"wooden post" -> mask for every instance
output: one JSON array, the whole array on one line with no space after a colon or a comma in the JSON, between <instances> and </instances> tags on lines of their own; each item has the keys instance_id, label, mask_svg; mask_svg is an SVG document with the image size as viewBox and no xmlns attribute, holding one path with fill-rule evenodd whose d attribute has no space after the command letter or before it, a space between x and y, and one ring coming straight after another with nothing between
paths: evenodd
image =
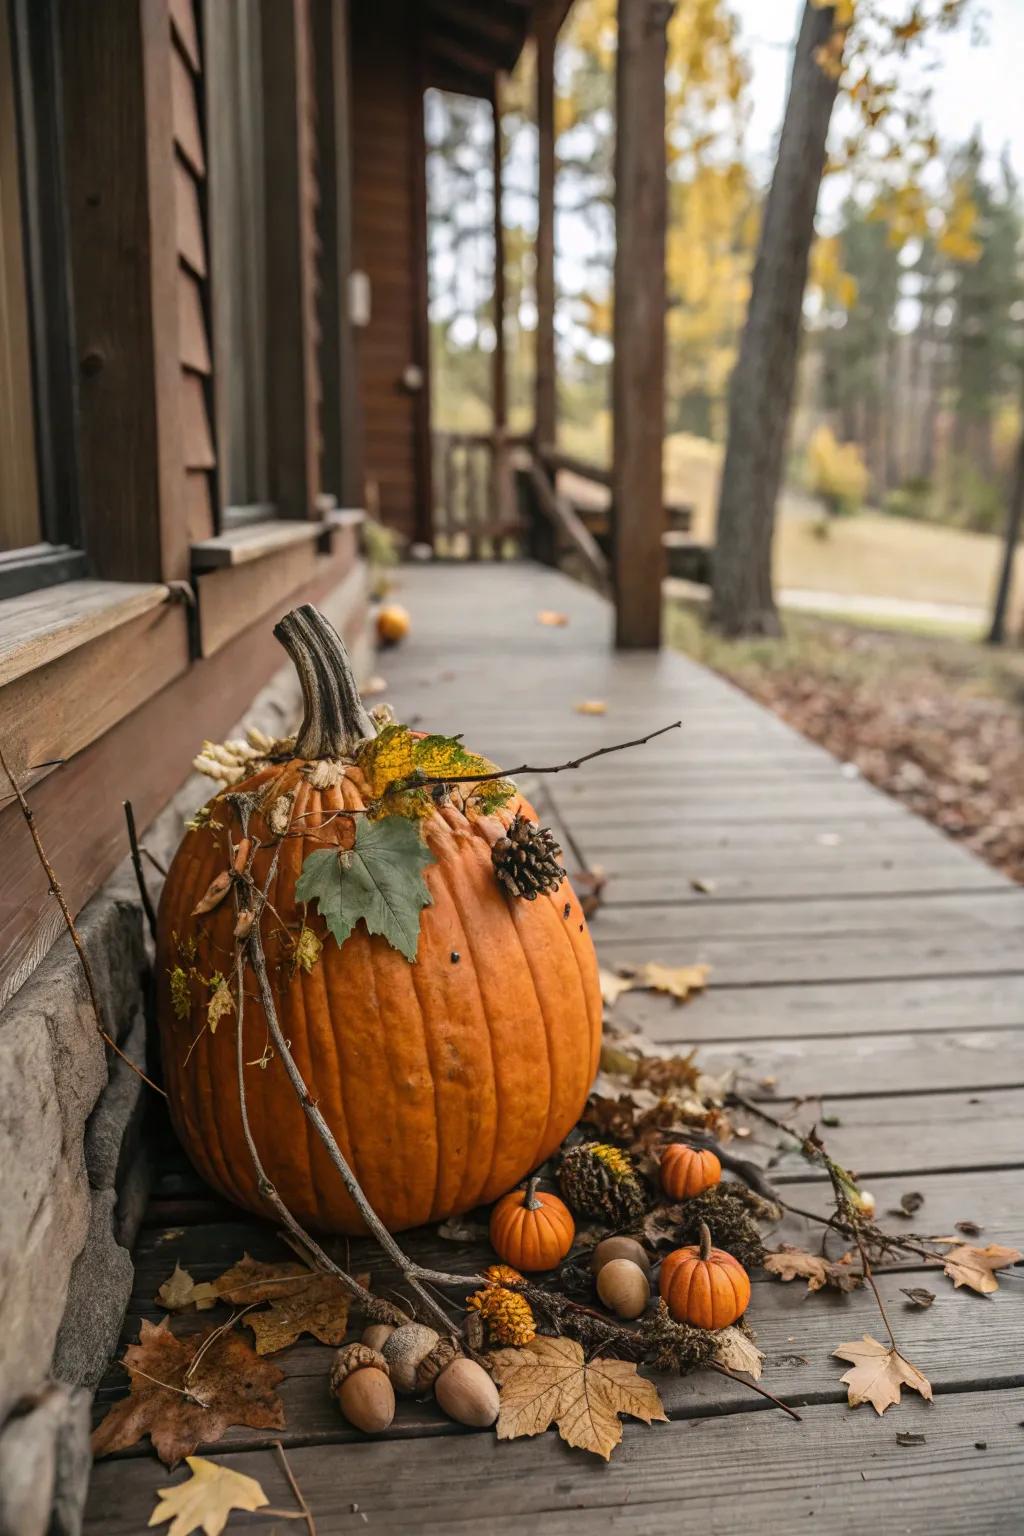
<instances>
[{"instance_id":1,"label":"wooden post","mask_svg":"<svg viewBox=\"0 0 1024 1536\"><path fill-rule=\"evenodd\" d=\"M558 27L549 10L545 8L539 16L536 25L536 106L538 141L538 218L535 250L537 323L536 334L534 439L536 448L554 447L556 439L556 375L554 313L555 305L554 242L555 193L555 121L554 62Z\"/></svg>"},{"instance_id":2,"label":"wooden post","mask_svg":"<svg viewBox=\"0 0 1024 1536\"><path fill-rule=\"evenodd\" d=\"M492 162L493 167L494 313L495 343L492 359L492 456L491 471L493 510L490 522L504 531L512 521L513 509L507 445L508 415L507 390L507 366L505 340L506 290L505 262L506 258L503 216L503 153L501 107L501 75L495 75L491 99L493 139ZM495 557L500 553L501 535L495 532L492 553Z\"/></svg>"},{"instance_id":3,"label":"wooden post","mask_svg":"<svg viewBox=\"0 0 1024 1536\"><path fill-rule=\"evenodd\" d=\"M665 111L666 27L673 8L671 0L618 0L615 178L616 245L614 279L614 309L612 535L616 617L616 645L620 648L655 648L660 644L665 515L663 503L662 466L664 418L665 237L667 214Z\"/></svg>"},{"instance_id":4,"label":"wooden post","mask_svg":"<svg viewBox=\"0 0 1024 1536\"><path fill-rule=\"evenodd\" d=\"M349 320L348 283L352 267L351 108L349 0L314 0L312 15L315 67L320 177L320 215L323 281L319 298L321 322L325 343L321 357L323 457L322 466L323 489L336 495L343 506L360 507L364 501L359 422L357 358L353 328Z\"/></svg>"},{"instance_id":5,"label":"wooden post","mask_svg":"<svg viewBox=\"0 0 1024 1536\"><path fill-rule=\"evenodd\" d=\"M316 517L319 487L318 370L316 339L316 280L315 229L316 179L309 0L261 0L267 230L267 376L270 492L280 517Z\"/></svg>"}]
</instances>

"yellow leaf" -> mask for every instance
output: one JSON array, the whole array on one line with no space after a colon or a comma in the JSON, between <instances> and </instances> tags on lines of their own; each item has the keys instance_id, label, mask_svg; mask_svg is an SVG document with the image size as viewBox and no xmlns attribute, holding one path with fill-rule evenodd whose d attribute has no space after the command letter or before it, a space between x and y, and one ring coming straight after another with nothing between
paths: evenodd
<instances>
[{"instance_id":1,"label":"yellow leaf","mask_svg":"<svg viewBox=\"0 0 1024 1536\"><path fill-rule=\"evenodd\" d=\"M304 925L297 940L294 958L295 964L308 973L312 971L319 959L322 951L322 942L314 931Z\"/></svg>"},{"instance_id":2,"label":"yellow leaf","mask_svg":"<svg viewBox=\"0 0 1024 1536\"><path fill-rule=\"evenodd\" d=\"M994 1271L1012 1265L1021 1259L1022 1255L1018 1250L996 1244L989 1244L984 1248L968 1245L960 1245L948 1253L945 1260L944 1273L953 1280L956 1288L966 1285L982 1294L990 1294L999 1289Z\"/></svg>"},{"instance_id":3,"label":"yellow leaf","mask_svg":"<svg viewBox=\"0 0 1024 1536\"><path fill-rule=\"evenodd\" d=\"M499 1440L541 1434L554 1422L568 1444L591 1451L607 1460L622 1436L619 1414L628 1414L648 1424L655 1420L668 1421L655 1385L639 1375L631 1362L599 1358L586 1362L580 1343L567 1338L538 1337L522 1349L502 1350L493 1358L493 1375L500 1388L501 1404L496 1429Z\"/></svg>"},{"instance_id":4,"label":"yellow leaf","mask_svg":"<svg viewBox=\"0 0 1024 1536\"><path fill-rule=\"evenodd\" d=\"M599 971L599 981L603 1000L606 1006L612 1007L622 993L631 990L635 984L635 979L631 977L622 977L602 967Z\"/></svg>"},{"instance_id":5,"label":"yellow leaf","mask_svg":"<svg viewBox=\"0 0 1024 1536\"><path fill-rule=\"evenodd\" d=\"M580 702L575 706L576 712L586 715L604 715L607 711L607 705L605 701L597 699L588 699Z\"/></svg>"},{"instance_id":6,"label":"yellow leaf","mask_svg":"<svg viewBox=\"0 0 1024 1536\"><path fill-rule=\"evenodd\" d=\"M159 1491L160 1501L148 1521L149 1527L169 1521L174 1521L165 1536L190 1536L193 1532L202 1531L205 1536L221 1536L232 1510L256 1511L270 1502L257 1480L196 1455L185 1459L193 1476L187 1481Z\"/></svg>"},{"instance_id":7,"label":"yellow leaf","mask_svg":"<svg viewBox=\"0 0 1024 1536\"><path fill-rule=\"evenodd\" d=\"M171 1275L160 1287L156 1296L156 1301L167 1310L173 1312L181 1311L195 1304L195 1284L189 1272L176 1263L175 1268Z\"/></svg>"},{"instance_id":8,"label":"yellow leaf","mask_svg":"<svg viewBox=\"0 0 1024 1536\"><path fill-rule=\"evenodd\" d=\"M695 964L676 967L669 967L656 962L648 962L639 967L634 986L669 994L680 1002L685 1001L693 991L701 991L705 988L711 967L706 964Z\"/></svg>"},{"instance_id":9,"label":"yellow leaf","mask_svg":"<svg viewBox=\"0 0 1024 1536\"><path fill-rule=\"evenodd\" d=\"M842 1344L832 1352L835 1357L851 1362L854 1367L840 1378L848 1388L848 1403L853 1408L869 1401L880 1416L890 1406L900 1404L902 1385L914 1390L928 1401L932 1401L932 1389L929 1380L894 1348L888 1348L866 1333L861 1340Z\"/></svg>"},{"instance_id":10,"label":"yellow leaf","mask_svg":"<svg viewBox=\"0 0 1024 1536\"><path fill-rule=\"evenodd\" d=\"M207 1020L211 1034L215 1033L218 1024L221 1018L234 1012L235 1004L229 985L226 979L219 975L212 979L215 983L213 992L207 1008Z\"/></svg>"}]
</instances>

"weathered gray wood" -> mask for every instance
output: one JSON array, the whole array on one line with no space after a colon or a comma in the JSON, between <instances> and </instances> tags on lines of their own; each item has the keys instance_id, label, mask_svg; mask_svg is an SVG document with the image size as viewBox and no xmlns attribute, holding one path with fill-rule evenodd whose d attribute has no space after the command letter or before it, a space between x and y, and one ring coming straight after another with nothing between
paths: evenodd
<instances>
[{"instance_id":1,"label":"weathered gray wood","mask_svg":"<svg viewBox=\"0 0 1024 1536\"><path fill-rule=\"evenodd\" d=\"M777 1412L752 1412L716 1420L624 1427L623 1443L608 1466L567 1448L554 1434L500 1445L490 1432L409 1441L298 1448L288 1453L291 1466L325 1536L349 1530L447 1536L462 1523L479 1530L567 1536L602 1530L641 1536L679 1536L681 1517L721 1536L746 1536L753 1522L762 1531L848 1529L852 1510L860 1527L927 1536L968 1518L976 1536L1006 1536L1014 1529L1024 1478L1024 1436L1020 1435L1020 1392L999 1390L945 1395L930 1407L908 1393L898 1411L898 1428L926 1435L925 1445L899 1446L894 1410L882 1422L866 1407L854 1413L831 1405L808 1408L800 1426ZM135 1536L140 1524L128 1511L150 1509L155 1486L174 1481L152 1460L102 1462L95 1468L87 1531L99 1536ZM272 1452L226 1455L223 1463L258 1479L275 1507L292 1508L290 1492Z\"/></svg>"}]
</instances>

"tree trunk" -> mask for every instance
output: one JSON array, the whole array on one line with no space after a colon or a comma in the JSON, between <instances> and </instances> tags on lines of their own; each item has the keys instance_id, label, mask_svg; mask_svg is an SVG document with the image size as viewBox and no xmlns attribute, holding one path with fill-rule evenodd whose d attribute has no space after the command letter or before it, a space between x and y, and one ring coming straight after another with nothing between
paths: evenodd
<instances>
[{"instance_id":1,"label":"tree trunk","mask_svg":"<svg viewBox=\"0 0 1024 1536\"><path fill-rule=\"evenodd\" d=\"M987 643L995 646L1005 641L1006 622L1012 585L1016 550L1024 517L1024 431L1022 431L1018 452L1014 483L1008 507L1002 560Z\"/></svg>"},{"instance_id":2,"label":"tree trunk","mask_svg":"<svg viewBox=\"0 0 1024 1536\"><path fill-rule=\"evenodd\" d=\"M779 633L772 583L771 558L776 504L781 481L802 333L802 308L817 200L826 157L826 140L838 84L817 62L816 51L827 44L834 30L834 11L807 0L797 43L777 161L766 206L740 354L730 385L728 441L719 502L710 623L726 634Z\"/></svg>"}]
</instances>

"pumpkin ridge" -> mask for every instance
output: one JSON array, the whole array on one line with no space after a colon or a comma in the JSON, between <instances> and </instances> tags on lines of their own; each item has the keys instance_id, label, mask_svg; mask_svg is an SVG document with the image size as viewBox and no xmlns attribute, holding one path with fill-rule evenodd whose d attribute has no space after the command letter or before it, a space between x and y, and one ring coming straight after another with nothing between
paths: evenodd
<instances>
[{"instance_id":1,"label":"pumpkin ridge","mask_svg":"<svg viewBox=\"0 0 1024 1536\"><path fill-rule=\"evenodd\" d=\"M503 1037L504 1029L497 1029L489 998L488 989L484 984L482 960L487 958L478 941L478 929L464 923L461 906L462 884L460 865L457 857L446 859L441 856L437 867L450 894L473 966L474 983L476 987L492 1066L492 1087L495 1110L495 1131L482 1174L464 1195L466 1209L483 1200L494 1197L490 1194L497 1176L497 1162L504 1148L507 1093L501 1092L496 1034ZM446 839L455 839L455 834L441 818L441 826L434 831L440 850L444 849ZM497 940L487 939L487 947L500 950L501 946ZM507 921L507 913L501 913L501 922ZM528 967L531 988L533 984L532 971ZM538 998L537 1014L543 1019Z\"/></svg>"},{"instance_id":2,"label":"pumpkin ridge","mask_svg":"<svg viewBox=\"0 0 1024 1536\"><path fill-rule=\"evenodd\" d=\"M439 1070L434 1054L436 1046L435 1031L428 1024L428 1011L420 991L420 983L423 978L416 964L409 967L409 977L419 1016L425 1063L429 1076L434 1109L435 1138L434 1143L434 1158L428 1211L423 1220L435 1220L438 1207L441 1170L446 1164L446 1128L448 1117L441 1113ZM425 942L422 924L419 943ZM441 870L439 862L432 867Z\"/></svg>"},{"instance_id":3,"label":"pumpkin ridge","mask_svg":"<svg viewBox=\"0 0 1024 1536\"><path fill-rule=\"evenodd\" d=\"M289 1016L290 1050L297 1067L308 1087L316 1081L310 1040L306 1000L303 984L304 971L299 967L296 973L297 984L288 988L290 1009L297 1004L293 1018ZM269 902L281 913L280 899L283 877L293 861L301 869L307 839L304 835L297 838L285 838L280 842L276 872L268 894ZM315 1149L320 1147L319 1139L308 1117L299 1104L299 1111L305 1155L301 1182L312 1192L317 1205L322 1206L321 1186L317 1177ZM322 818L319 805L312 804L317 791L300 779L292 808L292 819L308 810L314 813L299 824L303 831L318 829ZM268 1131L275 1121L269 1116L263 1122ZM294 1093L289 1080L284 1086L289 1094ZM298 871L289 871L293 881ZM286 1069L281 1061L281 1072L286 1075ZM280 1000L277 1004L280 1015Z\"/></svg>"}]
</instances>

